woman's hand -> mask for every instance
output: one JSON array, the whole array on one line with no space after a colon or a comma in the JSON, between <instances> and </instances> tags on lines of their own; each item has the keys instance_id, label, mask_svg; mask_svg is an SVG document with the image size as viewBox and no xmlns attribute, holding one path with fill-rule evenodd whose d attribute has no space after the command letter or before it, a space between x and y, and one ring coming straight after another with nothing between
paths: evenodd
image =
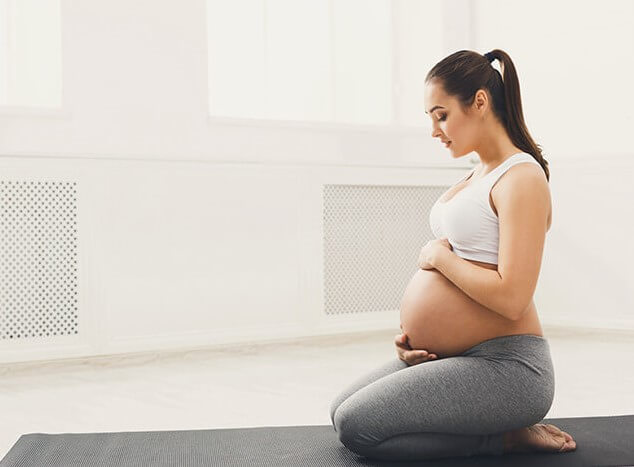
<instances>
[{"instance_id":1,"label":"woman's hand","mask_svg":"<svg viewBox=\"0 0 634 467\"><path fill-rule=\"evenodd\" d=\"M409 346L407 337L405 333L395 336L395 342L399 359L405 361L410 366L436 359L437 355L428 353L427 350L413 349Z\"/></svg>"},{"instance_id":2,"label":"woman's hand","mask_svg":"<svg viewBox=\"0 0 634 467\"><path fill-rule=\"evenodd\" d=\"M418 260L418 266L422 269L430 270L428 269L434 269L431 263L441 249L448 249L452 252L453 248L446 237L441 239L435 239L428 241L426 245L421 249Z\"/></svg>"}]
</instances>

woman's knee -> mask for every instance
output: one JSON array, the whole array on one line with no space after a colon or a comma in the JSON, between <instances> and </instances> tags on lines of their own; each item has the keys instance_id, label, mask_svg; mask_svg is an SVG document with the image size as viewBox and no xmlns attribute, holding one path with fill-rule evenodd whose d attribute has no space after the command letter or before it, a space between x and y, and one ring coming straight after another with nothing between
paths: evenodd
<instances>
[{"instance_id":1,"label":"woman's knee","mask_svg":"<svg viewBox=\"0 0 634 467\"><path fill-rule=\"evenodd\" d=\"M338 408L335 412L333 418L333 424L338 435L340 442L350 450L359 454L364 454L368 448L374 446L381 441L377 436L369 433L368 419L367 414L362 413L358 406L346 400Z\"/></svg>"},{"instance_id":2,"label":"woman's knee","mask_svg":"<svg viewBox=\"0 0 634 467\"><path fill-rule=\"evenodd\" d=\"M337 427L335 421L335 416L336 412L340 405L341 405L342 401L337 398L331 403L330 410L330 417L332 424L335 429L335 431L337 431Z\"/></svg>"},{"instance_id":3,"label":"woman's knee","mask_svg":"<svg viewBox=\"0 0 634 467\"><path fill-rule=\"evenodd\" d=\"M359 429L353 420L343 415L341 417L337 411L334 425L340 442L351 451L359 454L363 454L363 449L368 446L362 443L359 437Z\"/></svg>"},{"instance_id":4,"label":"woman's knee","mask_svg":"<svg viewBox=\"0 0 634 467\"><path fill-rule=\"evenodd\" d=\"M330 405L330 409L329 410L330 414L330 418L335 429L337 432L337 427L335 421L335 416L339 408L352 394L347 388L346 390L337 395L333 400Z\"/></svg>"}]
</instances>

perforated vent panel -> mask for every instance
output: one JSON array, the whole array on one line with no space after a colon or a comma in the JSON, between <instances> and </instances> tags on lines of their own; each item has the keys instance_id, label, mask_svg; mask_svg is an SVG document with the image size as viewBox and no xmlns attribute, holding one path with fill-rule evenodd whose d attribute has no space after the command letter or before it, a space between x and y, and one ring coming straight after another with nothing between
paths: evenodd
<instances>
[{"instance_id":1,"label":"perforated vent panel","mask_svg":"<svg viewBox=\"0 0 634 467\"><path fill-rule=\"evenodd\" d=\"M417 269L418 254L425 243L434 237L429 225L429 212L435 202L449 187L429 186L388 186L324 185L324 297L326 314L355 313L395 310L399 309L401 297L407 284Z\"/></svg>"},{"instance_id":2,"label":"perforated vent panel","mask_svg":"<svg viewBox=\"0 0 634 467\"><path fill-rule=\"evenodd\" d=\"M20 181L0 181L0 338L4 340L37 337L47 337L78 334L77 215L75 182Z\"/></svg>"}]
</instances>

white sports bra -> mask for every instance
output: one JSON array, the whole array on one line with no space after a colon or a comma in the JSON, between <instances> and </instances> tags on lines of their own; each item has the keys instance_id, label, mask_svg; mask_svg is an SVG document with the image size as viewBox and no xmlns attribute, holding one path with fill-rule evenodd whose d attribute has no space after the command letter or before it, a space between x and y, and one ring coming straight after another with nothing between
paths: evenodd
<instances>
[{"instance_id":1,"label":"white sports bra","mask_svg":"<svg viewBox=\"0 0 634 467\"><path fill-rule=\"evenodd\" d=\"M540 164L529 153L521 152L509 157L500 165L484 176L472 182L453 195L449 201L440 202L440 198L446 195L447 191L434 203L429 216L430 226L436 238L447 238L453 248L453 252L462 258L494 264L498 264L498 256L499 230L498 218L493 211L489 202L490 190L501 175L514 165L527 162L536 164L541 168ZM474 174L475 170L458 182L458 184Z\"/></svg>"}]
</instances>

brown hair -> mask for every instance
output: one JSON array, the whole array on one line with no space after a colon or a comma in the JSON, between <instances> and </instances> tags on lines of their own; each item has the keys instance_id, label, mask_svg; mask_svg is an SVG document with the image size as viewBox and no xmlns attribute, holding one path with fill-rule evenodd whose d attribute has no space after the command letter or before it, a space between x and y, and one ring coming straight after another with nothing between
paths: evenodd
<instances>
[{"instance_id":1,"label":"brown hair","mask_svg":"<svg viewBox=\"0 0 634 467\"><path fill-rule=\"evenodd\" d=\"M515 67L509 55L501 49L495 49L487 54L499 60L503 76L492 65L484 55L468 50L460 50L448 56L436 64L428 73L425 79L426 84L436 79L443 87L446 93L457 98L464 112L473 103L476 91L480 89L488 90L492 103L493 113L503 125L513 143L524 152L531 154L542 167L548 181L550 177L548 162L542 155L541 147L535 143L528 130L524 120L521 101L519 82Z\"/></svg>"}]
</instances>

